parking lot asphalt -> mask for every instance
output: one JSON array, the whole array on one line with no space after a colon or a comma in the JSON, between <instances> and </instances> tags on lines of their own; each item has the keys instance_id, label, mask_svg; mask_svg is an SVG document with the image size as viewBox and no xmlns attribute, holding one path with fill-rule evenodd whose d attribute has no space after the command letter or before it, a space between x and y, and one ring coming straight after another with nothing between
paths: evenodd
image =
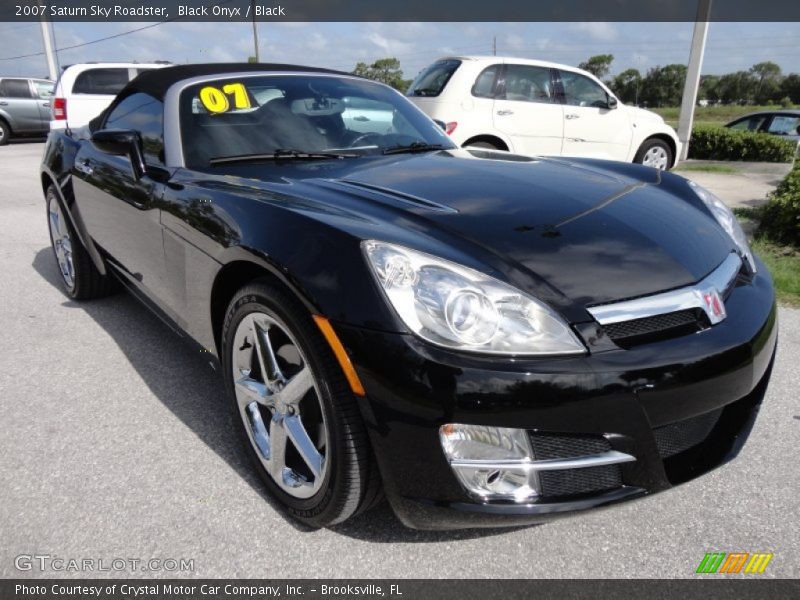
<instances>
[{"instance_id":1,"label":"parking lot asphalt","mask_svg":"<svg viewBox=\"0 0 800 600\"><path fill-rule=\"evenodd\" d=\"M679 164L676 168L677 173L694 181L712 191L733 208L756 208L766 203L768 193L772 191L788 173L792 167L791 163L734 162L687 160ZM712 169L719 166L728 167L735 170L731 173L707 172L695 169L707 168Z\"/></svg>"},{"instance_id":2,"label":"parking lot asphalt","mask_svg":"<svg viewBox=\"0 0 800 600\"><path fill-rule=\"evenodd\" d=\"M110 575L61 571L17 570L14 558L24 554L111 562L114 558L194 559L194 571L149 573L126 566L122 573L132 576L265 577L489 577L493 578L566 577L700 577L694 571L706 552L771 552L775 554L763 577L800 577L800 470L797 457L800 444L800 310L780 309L780 345L772 382L753 434L737 460L686 485L646 499L534 527L488 531L423 532L404 529L386 505L333 529L308 530L288 519L271 503L250 467L228 416L220 380L202 357L129 296L123 294L86 304L69 301L59 289L59 277L49 244L38 166L43 144L19 143L0 148L0 425L0 577Z\"/></svg>"}]
</instances>

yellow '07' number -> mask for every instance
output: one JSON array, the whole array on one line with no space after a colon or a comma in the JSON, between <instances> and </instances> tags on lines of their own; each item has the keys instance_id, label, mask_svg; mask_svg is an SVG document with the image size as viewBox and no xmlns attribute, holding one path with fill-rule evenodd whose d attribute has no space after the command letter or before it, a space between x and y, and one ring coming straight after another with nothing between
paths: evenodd
<instances>
[{"instance_id":1,"label":"yellow '07' number","mask_svg":"<svg viewBox=\"0 0 800 600\"><path fill-rule=\"evenodd\" d=\"M233 106L237 109L243 109L250 108L251 106L246 88L242 83L231 83L223 86L222 89L216 87L210 86L203 87L199 93L199 97L204 107L211 113L223 113L231 109L231 104L228 98L229 94L233 96Z\"/></svg>"}]
</instances>

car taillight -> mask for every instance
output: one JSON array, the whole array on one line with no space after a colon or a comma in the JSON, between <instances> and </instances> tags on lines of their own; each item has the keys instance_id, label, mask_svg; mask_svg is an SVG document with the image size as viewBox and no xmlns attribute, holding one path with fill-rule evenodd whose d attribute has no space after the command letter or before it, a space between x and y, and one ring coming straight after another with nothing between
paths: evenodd
<instances>
[{"instance_id":1,"label":"car taillight","mask_svg":"<svg viewBox=\"0 0 800 600\"><path fill-rule=\"evenodd\" d=\"M65 98L55 98L52 111L54 120L66 120L67 116L67 102Z\"/></svg>"},{"instance_id":2,"label":"car taillight","mask_svg":"<svg viewBox=\"0 0 800 600\"><path fill-rule=\"evenodd\" d=\"M454 132L456 128L458 123L456 122L447 122L446 125L445 132L449 135L450 135Z\"/></svg>"}]
</instances>

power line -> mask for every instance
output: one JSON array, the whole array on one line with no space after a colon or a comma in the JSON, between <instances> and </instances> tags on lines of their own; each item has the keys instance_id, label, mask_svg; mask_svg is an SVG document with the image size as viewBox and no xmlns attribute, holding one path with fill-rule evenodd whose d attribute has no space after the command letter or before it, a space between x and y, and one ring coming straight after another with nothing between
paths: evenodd
<instances>
[{"instance_id":1,"label":"power line","mask_svg":"<svg viewBox=\"0 0 800 600\"><path fill-rule=\"evenodd\" d=\"M161 25L168 21L163 21L113 35L83 43L70 46L63 47L56 49L56 52L64 51L82 47L101 42L117 38ZM44 55L44 52L37 52L28 54L11 57L0 58L3 61L27 58Z\"/></svg>"},{"instance_id":2,"label":"power line","mask_svg":"<svg viewBox=\"0 0 800 600\"><path fill-rule=\"evenodd\" d=\"M172 17L174 18L164 20L145 26L90 41L82 43L55 49L55 53L82 47L121 37L149 29L185 18L186 17ZM11 57L6 57L0 58L0 61L16 60L26 58L45 55L45 52L37 52L28 54ZM225 0L215 3L215 6L221 6L229 3L234 0Z\"/></svg>"}]
</instances>

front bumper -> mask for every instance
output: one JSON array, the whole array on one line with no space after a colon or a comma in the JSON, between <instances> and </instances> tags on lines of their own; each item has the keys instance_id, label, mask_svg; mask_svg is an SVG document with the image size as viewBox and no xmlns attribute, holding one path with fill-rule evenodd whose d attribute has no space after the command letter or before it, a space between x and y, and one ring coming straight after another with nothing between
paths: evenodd
<instances>
[{"instance_id":1,"label":"front bumper","mask_svg":"<svg viewBox=\"0 0 800 600\"><path fill-rule=\"evenodd\" d=\"M768 384L777 338L777 318L773 286L765 267L759 261L759 272L750 283L735 287L726 301L727 319L705 331L626 349L608 349L580 357L526 360L469 356L434 347L410 335L385 333L338 324L336 328L368 393L361 405L390 503L401 521L411 527L425 529L504 526L534 523L578 510L602 506L664 490L713 469L736 456L749 433ZM619 482L613 489L539 497L531 503L485 502L470 496L458 482L441 448L437 430L444 423L462 423L524 428L537 435L542 433L602 437L611 449L633 455L637 460L619 465ZM690 422L717 413L711 430L695 445L674 455L665 454L664 433L684 422Z\"/></svg>"}]
</instances>

